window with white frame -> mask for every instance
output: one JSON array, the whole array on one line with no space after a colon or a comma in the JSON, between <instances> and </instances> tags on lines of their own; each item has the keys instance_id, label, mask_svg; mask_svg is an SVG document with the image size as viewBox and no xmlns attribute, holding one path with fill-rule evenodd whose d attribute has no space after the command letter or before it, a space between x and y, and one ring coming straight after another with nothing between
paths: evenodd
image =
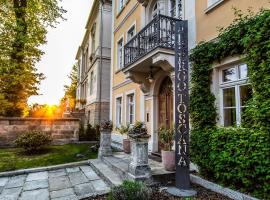
<instances>
[{"instance_id":1,"label":"window with white frame","mask_svg":"<svg viewBox=\"0 0 270 200\"><path fill-rule=\"evenodd\" d=\"M96 49L95 44L95 39L96 27L95 29L96 25L94 24L93 28L92 26L91 35L91 53L94 54Z\"/></svg>"},{"instance_id":2,"label":"window with white frame","mask_svg":"<svg viewBox=\"0 0 270 200\"><path fill-rule=\"evenodd\" d=\"M122 68L124 63L123 62L124 59L123 58L124 49L123 46L123 38L118 41L117 50L117 55L118 69L121 69Z\"/></svg>"},{"instance_id":3,"label":"window with white frame","mask_svg":"<svg viewBox=\"0 0 270 200\"><path fill-rule=\"evenodd\" d=\"M95 72L91 71L90 76L90 88L89 86L90 90L90 95L94 94L93 93L94 77L94 73Z\"/></svg>"},{"instance_id":4,"label":"window with white frame","mask_svg":"<svg viewBox=\"0 0 270 200\"><path fill-rule=\"evenodd\" d=\"M221 0L208 0L208 7L209 7L215 4Z\"/></svg>"},{"instance_id":5,"label":"window with white frame","mask_svg":"<svg viewBox=\"0 0 270 200\"><path fill-rule=\"evenodd\" d=\"M135 34L135 25L134 25L128 30L127 35L127 43Z\"/></svg>"},{"instance_id":6,"label":"window with white frame","mask_svg":"<svg viewBox=\"0 0 270 200\"><path fill-rule=\"evenodd\" d=\"M130 124L134 124L135 120L135 106L134 93L132 94L127 95L127 123Z\"/></svg>"},{"instance_id":7,"label":"window with white frame","mask_svg":"<svg viewBox=\"0 0 270 200\"><path fill-rule=\"evenodd\" d=\"M241 64L221 70L220 69L220 73L221 105L221 116L222 122L225 127L237 125L237 126L241 124L243 110L247 107L247 102L252 96L252 90L251 85L246 81L248 80L247 71L248 69L246 64Z\"/></svg>"},{"instance_id":8,"label":"window with white frame","mask_svg":"<svg viewBox=\"0 0 270 200\"><path fill-rule=\"evenodd\" d=\"M125 0L118 0L118 12L119 12L123 9Z\"/></svg>"},{"instance_id":9,"label":"window with white frame","mask_svg":"<svg viewBox=\"0 0 270 200\"><path fill-rule=\"evenodd\" d=\"M122 121L122 97L118 97L117 99L116 97L116 126L119 127L121 125Z\"/></svg>"}]
</instances>

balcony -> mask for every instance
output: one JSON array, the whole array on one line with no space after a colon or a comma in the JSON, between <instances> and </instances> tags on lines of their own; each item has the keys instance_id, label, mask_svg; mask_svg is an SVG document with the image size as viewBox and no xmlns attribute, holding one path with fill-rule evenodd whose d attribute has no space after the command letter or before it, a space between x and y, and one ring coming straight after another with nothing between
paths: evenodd
<instances>
[{"instance_id":1,"label":"balcony","mask_svg":"<svg viewBox=\"0 0 270 200\"><path fill-rule=\"evenodd\" d=\"M172 55L174 54L175 42L175 25L178 20L174 18L162 15L159 15L151 21L137 34L124 46L124 66L122 69L125 73L132 65L141 60L145 61L144 57L153 52L157 49L156 53L167 51ZM154 63L147 63L151 65Z\"/></svg>"}]
</instances>

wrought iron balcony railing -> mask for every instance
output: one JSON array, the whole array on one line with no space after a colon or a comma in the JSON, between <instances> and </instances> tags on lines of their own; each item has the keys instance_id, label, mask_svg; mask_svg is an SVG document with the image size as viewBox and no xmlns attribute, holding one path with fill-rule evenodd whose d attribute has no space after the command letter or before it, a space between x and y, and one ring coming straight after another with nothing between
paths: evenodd
<instances>
[{"instance_id":1,"label":"wrought iron balcony railing","mask_svg":"<svg viewBox=\"0 0 270 200\"><path fill-rule=\"evenodd\" d=\"M138 33L124 46L124 68L125 68L152 51L157 48L174 49L175 47L175 24L178 19L162 15L159 15L151 21Z\"/></svg>"}]
</instances>

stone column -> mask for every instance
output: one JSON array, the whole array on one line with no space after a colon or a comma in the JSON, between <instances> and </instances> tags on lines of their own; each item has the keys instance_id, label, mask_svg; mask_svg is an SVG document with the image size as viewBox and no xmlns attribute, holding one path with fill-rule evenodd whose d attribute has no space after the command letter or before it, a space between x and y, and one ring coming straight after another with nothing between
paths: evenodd
<instances>
[{"instance_id":1,"label":"stone column","mask_svg":"<svg viewBox=\"0 0 270 200\"><path fill-rule=\"evenodd\" d=\"M112 156L111 139L111 130L101 130L100 143L100 149L99 147L98 157L100 158L108 156Z\"/></svg>"},{"instance_id":2,"label":"stone column","mask_svg":"<svg viewBox=\"0 0 270 200\"><path fill-rule=\"evenodd\" d=\"M129 166L129 170L128 168L130 178L134 180L149 181L151 180L151 170L148 163L148 143L149 135L145 135L137 138L131 138L131 160Z\"/></svg>"}]
</instances>

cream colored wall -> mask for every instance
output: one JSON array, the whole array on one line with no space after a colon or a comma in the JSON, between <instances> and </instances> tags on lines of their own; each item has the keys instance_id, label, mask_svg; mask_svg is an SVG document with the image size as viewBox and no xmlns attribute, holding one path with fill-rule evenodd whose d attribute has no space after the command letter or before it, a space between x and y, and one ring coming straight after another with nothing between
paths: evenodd
<instances>
[{"instance_id":1,"label":"cream colored wall","mask_svg":"<svg viewBox=\"0 0 270 200\"><path fill-rule=\"evenodd\" d=\"M119 88L114 90L113 88L118 85L126 81L127 81L123 72L118 70L117 62L117 44L119 40L123 37L124 45L126 44L127 32L134 23L136 28L136 34L141 28L141 13L143 9L140 3L139 5L137 0L127 0L123 9L119 14L118 9L118 0L115 0L114 3L114 28L113 32L114 36L113 43L113 51L112 56L113 54L112 68L113 72L112 73L112 85L111 89L112 89L112 114L111 116L114 123L115 123L115 100L118 95L123 95L122 105L123 109L122 115L123 119L122 118L124 125L126 122L126 93L127 93L133 90L135 91L135 121L140 121L141 111L142 113L140 102L141 95L141 91L138 84L134 83L129 83ZM131 10L135 10L127 17Z\"/></svg>"},{"instance_id":2,"label":"cream colored wall","mask_svg":"<svg viewBox=\"0 0 270 200\"><path fill-rule=\"evenodd\" d=\"M226 27L232 22L235 17L233 8L240 10L244 13L248 13L248 8L257 13L262 7L270 9L270 0L225 0L218 6L210 10L206 14L205 12L207 8L207 4L208 0L196 0L196 29L197 33L196 38L197 44L201 41L207 41L216 38L218 35L218 27Z\"/></svg>"}]
</instances>

